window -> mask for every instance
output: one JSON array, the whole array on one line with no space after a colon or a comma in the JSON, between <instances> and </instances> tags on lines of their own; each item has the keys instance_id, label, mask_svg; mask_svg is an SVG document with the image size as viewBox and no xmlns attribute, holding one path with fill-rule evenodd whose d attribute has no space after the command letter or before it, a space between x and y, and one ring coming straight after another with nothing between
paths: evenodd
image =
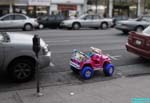
<instances>
[{"instance_id":1,"label":"window","mask_svg":"<svg viewBox=\"0 0 150 103\"><path fill-rule=\"evenodd\" d=\"M93 19L95 20L96 19L100 19L100 16L96 15L93 15Z\"/></svg>"},{"instance_id":2,"label":"window","mask_svg":"<svg viewBox=\"0 0 150 103\"><path fill-rule=\"evenodd\" d=\"M150 22L150 17L146 16L145 15L142 19L143 21L147 21Z\"/></svg>"},{"instance_id":3,"label":"window","mask_svg":"<svg viewBox=\"0 0 150 103\"><path fill-rule=\"evenodd\" d=\"M49 16L49 18L48 19L52 21L53 20L55 20L55 16Z\"/></svg>"},{"instance_id":4,"label":"window","mask_svg":"<svg viewBox=\"0 0 150 103\"><path fill-rule=\"evenodd\" d=\"M88 15L83 19L88 20L92 20L92 15Z\"/></svg>"},{"instance_id":5,"label":"window","mask_svg":"<svg viewBox=\"0 0 150 103\"><path fill-rule=\"evenodd\" d=\"M25 16L21 15L14 15L16 21L17 20L25 20L27 18Z\"/></svg>"},{"instance_id":6,"label":"window","mask_svg":"<svg viewBox=\"0 0 150 103\"><path fill-rule=\"evenodd\" d=\"M56 20L63 20L65 18L63 16L59 15L60 16L56 16Z\"/></svg>"},{"instance_id":7,"label":"window","mask_svg":"<svg viewBox=\"0 0 150 103\"><path fill-rule=\"evenodd\" d=\"M13 18L13 15L7 15L9 16L5 16L2 20L6 21L9 20L13 20L14 16Z\"/></svg>"}]
</instances>

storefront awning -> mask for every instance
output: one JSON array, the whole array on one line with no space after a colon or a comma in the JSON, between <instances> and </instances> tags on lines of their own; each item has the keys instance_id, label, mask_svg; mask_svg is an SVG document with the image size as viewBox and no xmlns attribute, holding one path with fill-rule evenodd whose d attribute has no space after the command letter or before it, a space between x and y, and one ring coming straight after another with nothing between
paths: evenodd
<instances>
[{"instance_id":1,"label":"storefront awning","mask_svg":"<svg viewBox=\"0 0 150 103\"><path fill-rule=\"evenodd\" d=\"M51 3L54 4L84 4L84 0L51 0Z\"/></svg>"}]
</instances>

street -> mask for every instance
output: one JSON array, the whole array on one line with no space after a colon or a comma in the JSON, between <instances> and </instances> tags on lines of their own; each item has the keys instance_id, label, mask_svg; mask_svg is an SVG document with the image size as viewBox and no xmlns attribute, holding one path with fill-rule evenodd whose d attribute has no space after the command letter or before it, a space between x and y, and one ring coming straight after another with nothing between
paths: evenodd
<instances>
[{"instance_id":1,"label":"street","mask_svg":"<svg viewBox=\"0 0 150 103\"><path fill-rule=\"evenodd\" d=\"M27 32L24 33L35 34L37 34L46 41L46 42L49 46L49 50L52 51L52 60L53 66L45 68L41 70L40 71L40 78L41 84L43 87L59 85L75 85L88 83L92 83L104 81L108 81L114 79L124 77L134 77L138 76L149 75L150 73L149 66L150 68L149 61L140 57L127 52L125 46L126 41L127 43L127 39L128 35L116 30L111 28L112 29L104 30L83 29L81 30L54 30L52 29L38 30ZM71 56L73 49L78 49L81 51L88 51L91 46L99 48L103 51L104 54L109 55L112 60L112 62L115 66L115 72L113 76L114 77L105 77L102 71L96 71L94 77L89 80L85 80L80 77L80 75L74 74L70 69L69 64L69 60ZM5 73L4 75L1 75L0 82L0 91L10 91L24 89L35 88L36 84L36 78L31 81L26 83L19 84L10 82L6 77ZM135 67L131 69L132 68L130 66ZM22 31L17 31L20 32L24 32Z\"/></svg>"}]
</instances>

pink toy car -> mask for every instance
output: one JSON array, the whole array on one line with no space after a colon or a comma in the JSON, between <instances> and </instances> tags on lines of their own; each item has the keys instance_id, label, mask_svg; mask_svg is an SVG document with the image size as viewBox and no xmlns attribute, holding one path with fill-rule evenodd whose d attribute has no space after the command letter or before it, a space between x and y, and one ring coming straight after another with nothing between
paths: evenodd
<instances>
[{"instance_id":1,"label":"pink toy car","mask_svg":"<svg viewBox=\"0 0 150 103\"><path fill-rule=\"evenodd\" d=\"M70 67L72 71L78 73L76 72L80 72L81 76L85 79L89 79L94 75L94 71L97 70L103 70L104 74L107 76L112 76L114 71L114 67L112 63L111 65L111 61L109 57L101 53L103 52L99 49L94 47L91 47L91 51L90 51L86 53L84 53L75 49L73 52L70 62Z\"/></svg>"}]
</instances>

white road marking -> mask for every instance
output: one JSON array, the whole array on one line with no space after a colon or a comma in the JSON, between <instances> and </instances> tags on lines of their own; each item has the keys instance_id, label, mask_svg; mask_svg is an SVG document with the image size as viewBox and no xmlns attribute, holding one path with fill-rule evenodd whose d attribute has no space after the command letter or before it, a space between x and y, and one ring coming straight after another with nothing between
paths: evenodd
<instances>
[{"instance_id":1,"label":"white road marking","mask_svg":"<svg viewBox=\"0 0 150 103\"><path fill-rule=\"evenodd\" d=\"M45 41L48 43L59 43L66 42L70 42L70 40L61 40L63 41L59 40L58 41L56 40L54 41Z\"/></svg>"},{"instance_id":2,"label":"white road marking","mask_svg":"<svg viewBox=\"0 0 150 103\"><path fill-rule=\"evenodd\" d=\"M121 58L122 56L121 55L117 55L113 56L109 54L105 54L108 56L112 59L115 60L120 60L117 58Z\"/></svg>"}]
</instances>

